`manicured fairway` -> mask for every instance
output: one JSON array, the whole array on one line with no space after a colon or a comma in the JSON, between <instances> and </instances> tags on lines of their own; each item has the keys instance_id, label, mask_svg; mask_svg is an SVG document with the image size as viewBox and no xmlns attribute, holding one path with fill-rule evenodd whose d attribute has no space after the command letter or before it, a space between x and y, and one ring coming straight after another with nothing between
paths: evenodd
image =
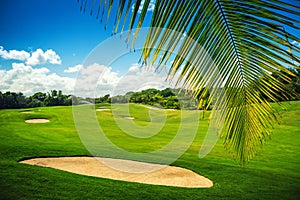
<instances>
[{"instance_id":1,"label":"manicured fairway","mask_svg":"<svg viewBox=\"0 0 300 200\"><path fill-rule=\"evenodd\" d=\"M81 142L74 126L72 111L72 107L48 107L29 109L35 111L22 113L21 110L0 110L0 199L297 199L300 188L300 102L283 103L287 109L280 111L282 116L281 125L276 125L272 137L254 159L244 167L239 166L224 149L220 140L211 153L203 159L199 159L198 153L208 126L207 119L201 120L197 136L191 146L173 165L183 167L194 171L214 181L214 187L207 189L192 189L150 185L111 180L79 175L53 169L27 165L18 163L18 160L35 157L48 157L90 155ZM179 111L167 111L167 123L160 133L149 140L129 137L118 128L113 119L111 110L96 112L99 121L108 138L115 144L129 151L136 152L149 152L160 148L167 144L174 137L180 118ZM133 105L130 109L133 119L129 119L145 127L149 123L150 118L147 113L149 108ZM51 122L43 124L33 124L25 123L24 120L33 118L47 118ZM112 109L124 109L120 106ZM124 118L120 120L130 120Z\"/></svg>"}]
</instances>

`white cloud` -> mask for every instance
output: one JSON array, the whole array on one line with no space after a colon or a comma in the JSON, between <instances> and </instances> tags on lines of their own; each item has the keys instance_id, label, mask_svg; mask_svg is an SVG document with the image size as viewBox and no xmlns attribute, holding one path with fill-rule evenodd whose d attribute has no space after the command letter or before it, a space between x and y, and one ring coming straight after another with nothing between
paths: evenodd
<instances>
[{"instance_id":1,"label":"white cloud","mask_svg":"<svg viewBox=\"0 0 300 200\"><path fill-rule=\"evenodd\" d=\"M120 75L116 72L112 71L112 68L103 65L95 64L90 65L86 67L81 66L81 69L78 78L73 78L61 76L55 73L51 73L49 69L44 67L40 68L34 68L30 66L23 63L12 63L12 69L8 70L0 70L0 91L5 92L5 91L20 92L27 96L31 95L37 92L48 92L52 90L62 90L66 94L74 94L83 97L87 97L102 96L106 94L111 94L115 87L117 86L120 79Z\"/></svg>"},{"instance_id":2,"label":"white cloud","mask_svg":"<svg viewBox=\"0 0 300 200\"><path fill-rule=\"evenodd\" d=\"M23 63L12 63L12 70L0 70L0 91L8 91L21 92L26 95L31 95L37 92L48 92L54 89L58 90L62 90L64 93L69 94L73 93L73 91L75 80L74 78L62 77L54 73L50 73L50 70L44 67L40 68L33 68Z\"/></svg>"},{"instance_id":3,"label":"white cloud","mask_svg":"<svg viewBox=\"0 0 300 200\"><path fill-rule=\"evenodd\" d=\"M139 91L150 88L163 89L167 87L174 87L174 85L166 82L166 74L159 74L155 72L154 67L148 66L141 67L137 64L133 64L129 69L127 74L123 76L116 72L110 67L102 65L96 63L88 66L77 65L66 70L71 71L80 69L77 78L64 77L52 72L47 68L43 67L39 68L34 68L23 63L12 63L12 69L8 70L0 70L0 91L6 91L21 92L27 96L39 92L48 92L53 89L57 90L61 90L66 94L72 94L83 97L98 97L107 94L115 95L124 94L130 91Z\"/></svg>"},{"instance_id":4,"label":"white cloud","mask_svg":"<svg viewBox=\"0 0 300 200\"><path fill-rule=\"evenodd\" d=\"M0 57L2 57L4 59L10 60L9 59L15 60L19 60L23 61L29 58L30 56L31 55L27 52L23 50L20 51L16 50L8 50L10 51L4 50L4 49L1 45L0 48Z\"/></svg>"},{"instance_id":5,"label":"white cloud","mask_svg":"<svg viewBox=\"0 0 300 200\"><path fill-rule=\"evenodd\" d=\"M94 64L84 67L82 67L78 75L76 82L75 91L75 95L78 96L87 96L91 97L98 96L102 96L106 94L111 94L113 90L116 86L120 80L120 76L117 72L113 72L111 67L106 66L95 63Z\"/></svg>"},{"instance_id":6,"label":"white cloud","mask_svg":"<svg viewBox=\"0 0 300 200\"><path fill-rule=\"evenodd\" d=\"M155 0L151 0L147 9L148 12L153 12L153 11L155 7ZM139 8L138 13L140 14L142 11L145 1L146 0L142 0L140 5ZM132 12L134 9L134 5L132 5Z\"/></svg>"},{"instance_id":7,"label":"white cloud","mask_svg":"<svg viewBox=\"0 0 300 200\"><path fill-rule=\"evenodd\" d=\"M33 52L29 58L27 59L26 64L33 66L35 65L48 63L53 64L61 64L61 60L59 55L55 54L57 53L51 49L46 50L45 52L41 49L37 49L37 50Z\"/></svg>"},{"instance_id":8,"label":"white cloud","mask_svg":"<svg viewBox=\"0 0 300 200\"><path fill-rule=\"evenodd\" d=\"M101 65L95 63L86 67L82 67L77 77L75 91L75 95L84 97L87 96L91 97L98 96L102 96L106 94L109 94L113 96L118 95L122 95L130 91L139 91L150 88L163 89L167 87L174 87L174 84L166 81L166 74L164 73L158 74L160 73L155 72L154 67L150 66L141 66L137 64L132 64L128 70L128 73L124 75L120 75L119 73L112 71L112 68L107 66Z\"/></svg>"},{"instance_id":9,"label":"white cloud","mask_svg":"<svg viewBox=\"0 0 300 200\"><path fill-rule=\"evenodd\" d=\"M80 70L83 66L80 64L74 66L72 67L67 68L69 69L64 70L65 73L74 73L80 71Z\"/></svg>"},{"instance_id":10,"label":"white cloud","mask_svg":"<svg viewBox=\"0 0 300 200\"><path fill-rule=\"evenodd\" d=\"M61 64L61 60L59 55L53 50L51 49L46 50L45 52L41 49L37 49L37 50L31 53L31 54L23 50L19 51L20 50L8 50L10 51L5 50L1 45L0 47L0 57L7 60L16 60L25 61L26 64L31 66L35 66L35 65L48 63L53 64Z\"/></svg>"},{"instance_id":11,"label":"white cloud","mask_svg":"<svg viewBox=\"0 0 300 200\"><path fill-rule=\"evenodd\" d=\"M113 95L124 94L127 92L132 91L140 91L142 90L151 88L162 89L169 87L174 87L174 84L167 81L166 80L166 74L164 73L158 73L153 69L156 69L152 66L141 66L137 64L132 64L130 68L128 73L120 78L120 80L118 83L115 87L113 93Z\"/></svg>"},{"instance_id":12,"label":"white cloud","mask_svg":"<svg viewBox=\"0 0 300 200\"><path fill-rule=\"evenodd\" d=\"M139 64L132 64L130 68L129 67L129 72L136 72L140 71L140 67Z\"/></svg>"}]
</instances>

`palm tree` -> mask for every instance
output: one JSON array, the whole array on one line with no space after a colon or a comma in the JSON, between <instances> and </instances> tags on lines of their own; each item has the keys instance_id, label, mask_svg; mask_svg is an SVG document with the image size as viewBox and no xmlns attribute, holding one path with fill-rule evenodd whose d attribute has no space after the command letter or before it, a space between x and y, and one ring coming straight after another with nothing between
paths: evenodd
<instances>
[{"instance_id":1,"label":"palm tree","mask_svg":"<svg viewBox=\"0 0 300 200\"><path fill-rule=\"evenodd\" d=\"M151 27L164 28L157 31L149 31L145 43L145 47L155 44L157 48L143 48L141 61L153 63L157 62L162 68L169 60L171 55L175 48L179 49L180 54L175 59L169 70L168 78L173 78L176 73L180 74L179 79L187 89L194 91L194 95L202 98L196 93L204 88L224 88L226 98L220 97L215 101L214 106L219 106L218 111L224 114L226 126L223 128L221 136L225 146L237 161L242 164L251 159L270 134L274 123L278 121L278 116L275 110L263 96L276 102L279 94L287 94L284 90L284 85L272 76L275 71L282 80L290 81L291 72L286 69L288 67L297 69L296 63L300 63L299 55L300 51L299 45L300 2L291 0L173 0L158 0L154 1L148 0L100 0L99 3L93 0L78 0L82 11L87 10L98 19L105 22L106 27L112 8L118 4L115 19L114 34L121 29L122 33L126 24L129 30L136 28L136 36L145 18L148 9L156 3L151 17ZM215 63L214 68L201 62L201 52L199 45L206 50ZM219 89L211 89L210 98L216 97ZM182 43L182 37L175 32L183 33L187 35ZM198 45L192 45L190 40L195 41ZM220 76L215 78L216 70ZM225 99L226 105L221 104ZM168 51L161 51L164 47ZM186 58L190 62L183 62ZM174 29L174 33L169 31Z\"/></svg>"}]
</instances>

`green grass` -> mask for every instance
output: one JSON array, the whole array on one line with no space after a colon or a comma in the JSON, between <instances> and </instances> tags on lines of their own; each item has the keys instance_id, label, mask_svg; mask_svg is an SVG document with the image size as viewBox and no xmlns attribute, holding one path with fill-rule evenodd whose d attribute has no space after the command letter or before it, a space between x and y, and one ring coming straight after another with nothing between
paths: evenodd
<instances>
[{"instance_id":1,"label":"green grass","mask_svg":"<svg viewBox=\"0 0 300 200\"><path fill-rule=\"evenodd\" d=\"M188 168L211 179L214 183L214 187L207 189L193 189L151 185L125 182L79 175L53 169L27 165L18 163L19 160L33 157L90 155L81 142L74 126L72 111L72 107L50 107L30 109L35 113L25 114L19 112L22 110L0 110L0 151L1 155L0 166L0 199L7 199L297 199L300 188L300 162L299 158L300 144L300 102L292 102L285 105L287 109L281 111L282 118L280 126L276 125L271 139L246 166L240 167L223 148L222 141L219 141L210 154L202 159L198 159L198 153L208 126L207 119L201 120L197 136L189 149L176 161L172 165ZM113 143L129 151L136 152L148 152L164 146L175 136L180 116L178 111L167 111L167 123L160 133L150 139L136 138L126 135L116 126L110 111L97 112L97 116L103 130ZM134 122L142 126L147 126L150 122L150 117L147 109L136 105L130 105L130 112L135 117ZM23 121L30 118L48 118L52 122L44 124L28 124ZM112 109L120 109L120 121L126 115L125 108L119 106ZM159 115L159 111L152 111L154 117ZM189 126L193 126L192 121Z\"/></svg>"}]
</instances>

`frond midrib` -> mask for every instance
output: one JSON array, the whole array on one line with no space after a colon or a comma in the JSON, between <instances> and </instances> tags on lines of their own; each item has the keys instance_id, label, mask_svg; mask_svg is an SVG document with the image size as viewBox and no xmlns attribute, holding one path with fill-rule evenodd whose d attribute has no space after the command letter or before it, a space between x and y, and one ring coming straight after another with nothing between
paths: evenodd
<instances>
[{"instance_id":1,"label":"frond midrib","mask_svg":"<svg viewBox=\"0 0 300 200\"><path fill-rule=\"evenodd\" d=\"M238 49L236 45L236 42L234 38L233 34L231 30L226 16L223 10L222 6L219 1L220 0L216 0L218 7L221 13L221 17L222 17L225 24L226 29L229 35L230 40L233 47L234 51L235 54L237 59L238 65L239 70L242 77L242 81L244 86L246 86L245 77L243 70L242 63L240 59L241 56L240 55Z\"/></svg>"}]
</instances>

